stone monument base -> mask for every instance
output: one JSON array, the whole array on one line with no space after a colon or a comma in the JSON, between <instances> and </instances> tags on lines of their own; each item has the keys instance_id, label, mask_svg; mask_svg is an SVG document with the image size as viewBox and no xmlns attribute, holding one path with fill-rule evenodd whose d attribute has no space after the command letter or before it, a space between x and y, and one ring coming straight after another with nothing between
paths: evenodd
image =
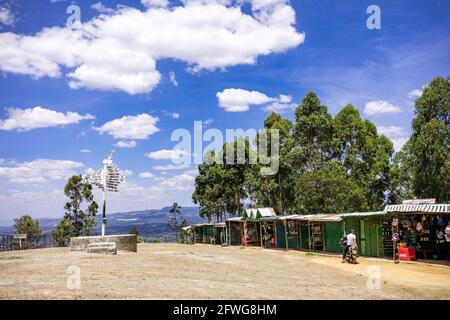
<instances>
[{"instance_id":1,"label":"stone monument base","mask_svg":"<svg viewBox=\"0 0 450 320\"><path fill-rule=\"evenodd\" d=\"M103 243L112 242L116 243L116 247L118 251L124 251L137 252L137 235L133 234L128 234L124 235L107 235L103 237L101 236L76 237L70 238L70 245L71 251L88 251L89 244L98 243Z\"/></svg>"}]
</instances>

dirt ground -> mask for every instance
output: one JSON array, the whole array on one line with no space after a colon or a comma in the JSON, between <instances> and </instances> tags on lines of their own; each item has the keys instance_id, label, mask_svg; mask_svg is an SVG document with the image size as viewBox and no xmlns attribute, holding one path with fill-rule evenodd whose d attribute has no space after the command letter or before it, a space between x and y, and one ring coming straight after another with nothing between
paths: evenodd
<instances>
[{"instance_id":1,"label":"dirt ground","mask_svg":"<svg viewBox=\"0 0 450 320\"><path fill-rule=\"evenodd\" d=\"M0 299L209 299L345 299L349 298L358 299L450 299L450 267L403 263L397 265L389 260L361 258L358 265L342 264L339 257L317 255L296 251L266 250L257 248L224 247L207 245L157 244L139 244L137 253L120 252L116 255L103 255L80 252L70 252L68 248L43 249L0 253Z\"/></svg>"}]
</instances>

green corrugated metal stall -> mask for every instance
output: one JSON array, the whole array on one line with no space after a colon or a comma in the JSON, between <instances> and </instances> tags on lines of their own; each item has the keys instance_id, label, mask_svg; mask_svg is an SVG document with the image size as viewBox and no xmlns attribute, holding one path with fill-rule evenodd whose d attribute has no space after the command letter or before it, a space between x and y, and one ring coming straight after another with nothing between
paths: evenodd
<instances>
[{"instance_id":1,"label":"green corrugated metal stall","mask_svg":"<svg viewBox=\"0 0 450 320\"><path fill-rule=\"evenodd\" d=\"M357 242L360 249L360 255L378 257L384 255L383 249L382 222L383 217L386 213L382 211L378 211L376 212L350 213L340 215L344 222L345 233L347 234L350 229L354 229L357 237Z\"/></svg>"},{"instance_id":2,"label":"green corrugated metal stall","mask_svg":"<svg viewBox=\"0 0 450 320\"><path fill-rule=\"evenodd\" d=\"M194 239L194 243L203 243L203 235L202 228L198 227L200 226L193 226Z\"/></svg>"},{"instance_id":3,"label":"green corrugated metal stall","mask_svg":"<svg viewBox=\"0 0 450 320\"><path fill-rule=\"evenodd\" d=\"M285 249L286 248L285 231L283 223L284 222L279 220L275 222L276 224L276 241L277 245L276 247L281 249L281 248Z\"/></svg>"},{"instance_id":4,"label":"green corrugated metal stall","mask_svg":"<svg viewBox=\"0 0 450 320\"><path fill-rule=\"evenodd\" d=\"M308 228L308 225L305 223L300 223L299 221L298 226L300 234L300 244L299 248L301 249L308 250L309 248Z\"/></svg>"},{"instance_id":5,"label":"green corrugated metal stall","mask_svg":"<svg viewBox=\"0 0 450 320\"><path fill-rule=\"evenodd\" d=\"M230 245L241 245L242 230L243 226L243 222L229 222L229 241Z\"/></svg>"},{"instance_id":6,"label":"green corrugated metal stall","mask_svg":"<svg viewBox=\"0 0 450 320\"><path fill-rule=\"evenodd\" d=\"M325 222L324 225L324 238L326 251L331 252L339 253L342 252L342 248L340 242L340 240L343 234L344 234L343 229L343 223L340 221L335 221L331 222Z\"/></svg>"},{"instance_id":7,"label":"green corrugated metal stall","mask_svg":"<svg viewBox=\"0 0 450 320\"><path fill-rule=\"evenodd\" d=\"M297 249L300 247L299 234L299 224L294 220L288 220L286 221L288 244L288 248L291 249Z\"/></svg>"}]
</instances>

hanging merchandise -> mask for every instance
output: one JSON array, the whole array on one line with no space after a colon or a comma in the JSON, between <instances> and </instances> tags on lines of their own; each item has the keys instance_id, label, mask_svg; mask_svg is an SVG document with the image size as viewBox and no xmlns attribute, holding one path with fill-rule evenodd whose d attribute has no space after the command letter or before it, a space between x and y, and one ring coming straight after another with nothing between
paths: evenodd
<instances>
[{"instance_id":1,"label":"hanging merchandise","mask_svg":"<svg viewBox=\"0 0 450 320\"><path fill-rule=\"evenodd\" d=\"M394 217L392 221L392 226L397 227L398 225L398 218Z\"/></svg>"},{"instance_id":2,"label":"hanging merchandise","mask_svg":"<svg viewBox=\"0 0 450 320\"><path fill-rule=\"evenodd\" d=\"M416 226L416 231L421 232L423 229L422 225L419 221Z\"/></svg>"}]
</instances>

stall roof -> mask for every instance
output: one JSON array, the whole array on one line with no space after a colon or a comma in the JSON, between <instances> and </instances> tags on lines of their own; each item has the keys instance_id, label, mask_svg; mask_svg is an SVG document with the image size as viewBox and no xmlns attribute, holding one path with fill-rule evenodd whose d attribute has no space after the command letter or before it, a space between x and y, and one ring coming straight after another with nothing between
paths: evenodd
<instances>
[{"instance_id":1,"label":"stall roof","mask_svg":"<svg viewBox=\"0 0 450 320\"><path fill-rule=\"evenodd\" d=\"M226 219L226 221L237 222L241 221L243 218L244 217L234 217Z\"/></svg>"},{"instance_id":2,"label":"stall roof","mask_svg":"<svg viewBox=\"0 0 450 320\"><path fill-rule=\"evenodd\" d=\"M297 218L301 216L299 215L293 214L295 215L289 215L279 216L277 217L279 221L280 220L288 220L299 219Z\"/></svg>"},{"instance_id":3,"label":"stall roof","mask_svg":"<svg viewBox=\"0 0 450 320\"><path fill-rule=\"evenodd\" d=\"M412 213L450 213L450 204L431 204L413 205L409 205L401 204L399 205L389 205L385 207L384 212L391 212Z\"/></svg>"},{"instance_id":4,"label":"stall roof","mask_svg":"<svg viewBox=\"0 0 450 320\"><path fill-rule=\"evenodd\" d=\"M311 215L297 215L291 219L315 222L337 221L338 221L342 220L339 215L335 214L313 214Z\"/></svg>"},{"instance_id":5,"label":"stall roof","mask_svg":"<svg viewBox=\"0 0 450 320\"><path fill-rule=\"evenodd\" d=\"M214 227L220 228L222 227L226 227L226 223L224 222L217 222L219 223L214 223Z\"/></svg>"},{"instance_id":6,"label":"stall roof","mask_svg":"<svg viewBox=\"0 0 450 320\"><path fill-rule=\"evenodd\" d=\"M196 227L207 226L212 226L215 224L211 223L201 223L197 224L193 224L192 227Z\"/></svg>"},{"instance_id":7,"label":"stall roof","mask_svg":"<svg viewBox=\"0 0 450 320\"><path fill-rule=\"evenodd\" d=\"M266 218L270 217L274 217L277 215L276 214L273 208L248 208L250 209L245 209L245 212L246 218L251 219Z\"/></svg>"},{"instance_id":8,"label":"stall roof","mask_svg":"<svg viewBox=\"0 0 450 320\"><path fill-rule=\"evenodd\" d=\"M358 212L339 214L340 217L348 218L351 217L359 217L374 216L385 215L388 213L384 211L375 211L373 212Z\"/></svg>"}]
</instances>

